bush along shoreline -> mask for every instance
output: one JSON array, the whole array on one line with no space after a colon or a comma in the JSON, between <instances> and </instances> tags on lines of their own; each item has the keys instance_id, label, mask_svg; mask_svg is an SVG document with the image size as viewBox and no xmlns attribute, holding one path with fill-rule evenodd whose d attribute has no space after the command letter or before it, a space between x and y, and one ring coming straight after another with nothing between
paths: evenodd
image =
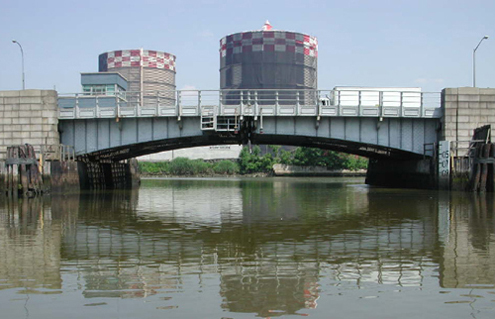
<instances>
[{"instance_id":1,"label":"bush along shoreline","mask_svg":"<svg viewBox=\"0 0 495 319\"><path fill-rule=\"evenodd\" d=\"M197 177L220 176L269 176L273 174L273 165L280 164L304 167L322 167L328 170L342 170L360 172L367 169L368 161L366 158L348 154L314 148L300 147L292 151L287 151L278 146L269 146L270 151L262 155L259 146L254 146L251 151L247 146L243 148L237 160L225 160L215 161L193 160L187 158L181 157L176 158L171 161L157 162L139 162L139 166L142 176L180 176Z\"/></svg>"}]
</instances>

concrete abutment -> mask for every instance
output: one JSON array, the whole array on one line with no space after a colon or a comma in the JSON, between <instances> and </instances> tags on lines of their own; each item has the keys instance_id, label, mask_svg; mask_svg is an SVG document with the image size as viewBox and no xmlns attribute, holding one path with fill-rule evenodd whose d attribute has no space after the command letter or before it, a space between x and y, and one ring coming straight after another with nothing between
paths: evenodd
<instances>
[{"instance_id":1,"label":"concrete abutment","mask_svg":"<svg viewBox=\"0 0 495 319\"><path fill-rule=\"evenodd\" d=\"M60 145L57 92L53 90L22 90L20 91L0 91L0 190L10 194L63 193L77 192L81 189L102 189L131 188L139 185L139 177L136 160L128 160L105 164L79 161L74 154L70 152L71 146ZM83 175L88 171L92 173L90 177ZM38 182L38 175L42 181ZM13 150L8 154L8 149Z\"/></svg>"}]
</instances>

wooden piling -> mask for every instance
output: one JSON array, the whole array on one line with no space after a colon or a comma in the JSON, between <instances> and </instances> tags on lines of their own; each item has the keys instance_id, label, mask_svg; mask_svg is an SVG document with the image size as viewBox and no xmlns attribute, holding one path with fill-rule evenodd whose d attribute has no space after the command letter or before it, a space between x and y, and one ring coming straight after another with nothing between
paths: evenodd
<instances>
[{"instance_id":1,"label":"wooden piling","mask_svg":"<svg viewBox=\"0 0 495 319\"><path fill-rule=\"evenodd\" d=\"M482 145L481 156L481 158L484 160L481 165L481 171L480 182L479 191L482 192L486 192L486 188L488 176L488 164L486 160L488 160L490 152L491 144L489 143Z\"/></svg>"},{"instance_id":2,"label":"wooden piling","mask_svg":"<svg viewBox=\"0 0 495 319\"><path fill-rule=\"evenodd\" d=\"M11 196L16 196L19 194L31 196L32 195L41 193L42 187L42 179L40 174L35 152L33 146L26 144L24 145L12 146L7 148L6 170L5 187L6 185L7 194Z\"/></svg>"},{"instance_id":3,"label":"wooden piling","mask_svg":"<svg viewBox=\"0 0 495 319\"><path fill-rule=\"evenodd\" d=\"M29 185L28 176L25 164L21 164L20 167L20 183L22 187L21 192L26 196L29 189Z\"/></svg>"},{"instance_id":4,"label":"wooden piling","mask_svg":"<svg viewBox=\"0 0 495 319\"><path fill-rule=\"evenodd\" d=\"M488 187L489 185L488 190L492 192L495 192L495 162L490 164L489 165L489 177L488 175L489 180ZM492 143L490 150L490 157L494 162L495 160L495 147Z\"/></svg>"},{"instance_id":5,"label":"wooden piling","mask_svg":"<svg viewBox=\"0 0 495 319\"><path fill-rule=\"evenodd\" d=\"M7 195L11 196L10 195L12 190L11 173L11 167L7 165L6 166L6 189Z\"/></svg>"},{"instance_id":6,"label":"wooden piling","mask_svg":"<svg viewBox=\"0 0 495 319\"><path fill-rule=\"evenodd\" d=\"M469 190L476 192L479 190L480 179L481 175L481 166L478 160L480 156L481 152L481 145L477 145L473 153L474 153L474 158L473 162L472 175L470 183Z\"/></svg>"}]
</instances>

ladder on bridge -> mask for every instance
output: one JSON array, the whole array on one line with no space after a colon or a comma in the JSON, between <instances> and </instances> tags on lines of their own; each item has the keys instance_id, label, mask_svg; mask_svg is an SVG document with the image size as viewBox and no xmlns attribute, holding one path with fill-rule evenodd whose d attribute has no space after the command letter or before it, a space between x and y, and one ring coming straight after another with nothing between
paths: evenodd
<instances>
[{"instance_id":1,"label":"ladder on bridge","mask_svg":"<svg viewBox=\"0 0 495 319\"><path fill-rule=\"evenodd\" d=\"M216 114L216 107L214 106L205 106L201 108L201 130L216 130L217 123L216 122L217 117Z\"/></svg>"},{"instance_id":2,"label":"ladder on bridge","mask_svg":"<svg viewBox=\"0 0 495 319\"><path fill-rule=\"evenodd\" d=\"M234 115L230 116L217 116L216 107L214 106L203 106L201 110L201 130L208 131L206 130L215 131L230 132L234 132L239 130L239 117Z\"/></svg>"}]
</instances>

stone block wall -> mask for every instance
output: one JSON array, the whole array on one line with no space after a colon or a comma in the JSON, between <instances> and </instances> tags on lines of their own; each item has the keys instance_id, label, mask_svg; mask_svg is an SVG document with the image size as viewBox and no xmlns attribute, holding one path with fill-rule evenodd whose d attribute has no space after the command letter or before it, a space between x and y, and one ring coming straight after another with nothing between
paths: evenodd
<instances>
[{"instance_id":1,"label":"stone block wall","mask_svg":"<svg viewBox=\"0 0 495 319\"><path fill-rule=\"evenodd\" d=\"M463 87L461 88L447 88L442 91L442 104L444 107L444 115L442 121L442 133L439 139L456 142L459 148L456 155L460 156L465 155L469 140L471 139L474 129L489 124L495 129L495 88L483 88Z\"/></svg>"},{"instance_id":2,"label":"stone block wall","mask_svg":"<svg viewBox=\"0 0 495 319\"><path fill-rule=\"evenodd\" d=\"M60 139L58 131L58 117L57 92L53 90L23 90L21 91L0 91L0 160L5 160L7 146L24 144L28 143L33 145L38 155L41 145L52 146L60 145Z\"/></svg>"}]
</instances>

